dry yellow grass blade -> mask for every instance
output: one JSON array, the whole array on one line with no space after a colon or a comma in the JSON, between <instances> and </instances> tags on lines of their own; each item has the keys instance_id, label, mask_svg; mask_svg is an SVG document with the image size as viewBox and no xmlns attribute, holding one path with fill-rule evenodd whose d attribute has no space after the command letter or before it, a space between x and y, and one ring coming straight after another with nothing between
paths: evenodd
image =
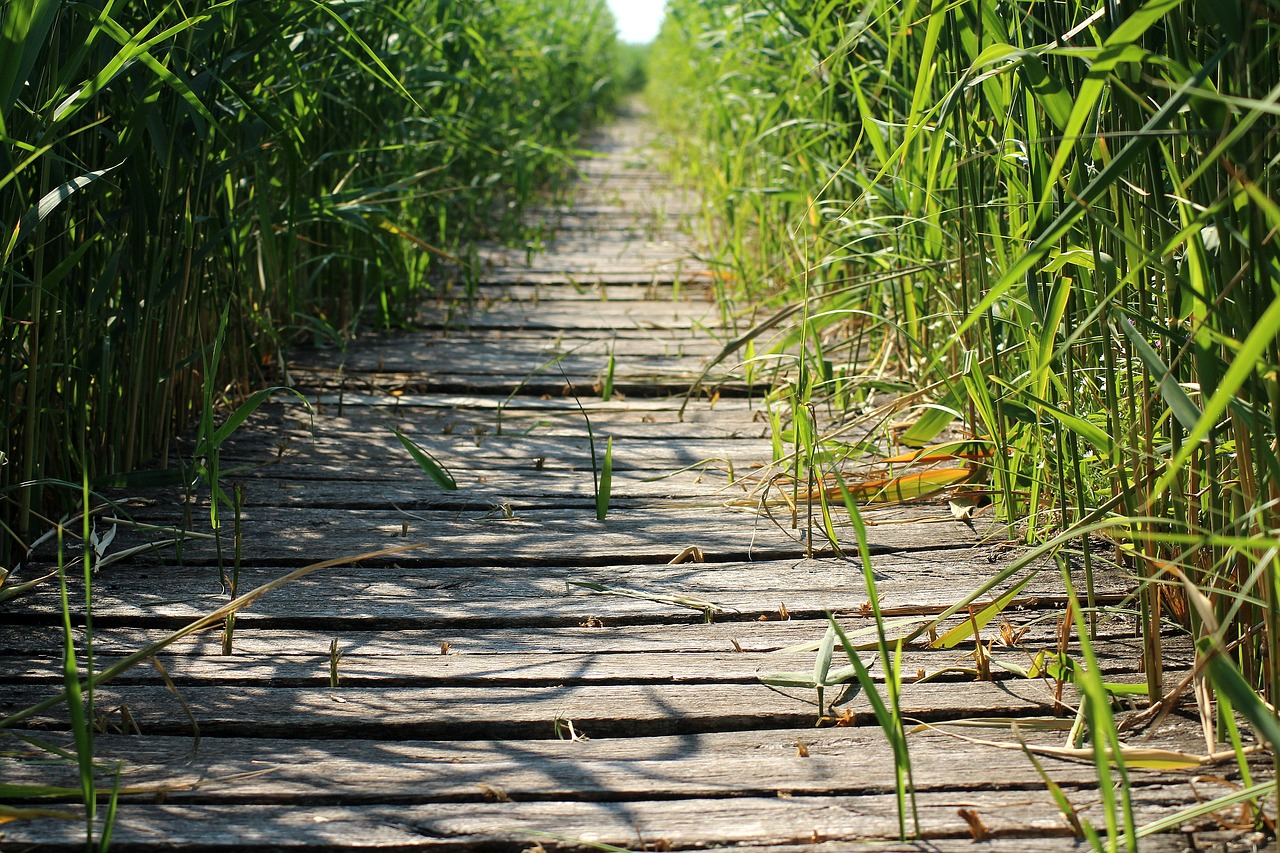
<instances>
[{"instance_id":1,"label":"dry yellow grass blade","mask_svg":"<svg viewBox=\"0 0 1280 853\"><path fill-rule=\"evenodd\" d=\"M1126 767L1161 771L1190 769L1235 761L1239 757L1234 750L1217 751L1204 754L1189 753L1177 750L1148 747L1122 747L1118 755ZM1034 746L1023 743L995 741L970 737L948 730L942 726L925 723L916 727L913 731L932 730L977 745L1000 749L1032 753L1036 755L1092 764L1097 760L1093 748L1078 748L1043 746ZM1249 755L1263 750L1262 745L1244 749ZM1115 758L1108 749L1108 757L1115 763Z\"/></svg>"},{"instance_id":2,"label":"dry yellow grass blade","mask_svg":"<svg viewBox=\"0 0 1280 853\"><path fill-rule=\"evenodd\" d=\"M72 820L79 820L80 816L66 811L37 807L30 807L26 808L0 805L0 824L18 820L29 820L49 818Z\"/></svg>"},{"instance_id":3,"label":"dry yellow grass blade","mask_svg":"<svg viewBox=\"0 0 1280 853\"><path fill-rule=\"evenodd\" d=\"M994 451L990 446L990 440L979 439L970 441L952 441L897 455L883 460L884 464L932 464L942 462L985 459L994 456Z\"/></svg>"},{"instance_id":4,"label":"dry yellow grass blade","mask_svg":"<svg viewBox=\"0 0 1280 853\"><path fill-rule=\"evenodd\" d=\"M697 546L689 546L684 549L667 564L674 565L690 562L702 563L705 562L705 556L702 550Z\"/></svg>"},{"instance_id":5,"label":"dry yellow grass blade","mask_svg":"<svg viewBox=\"0 0 1280 853\"><path fill-rule=\"evenodd\" d=\"M966 482L974 473L968 468L946 467L892 477L866 480L847 484L846 487L855 498L873 503L888 502L906 502L931 496L951 486ZM839 486L827 487L823 489L827 497L836 498L840 496Z\"/></svg>"},{"instance_id":6,"label":"dry yellow grass blade","mask_svg":"<svg viewBox=\"0 0 1280 853\"><path fill-rule=\"evenodd\" d=\"M946 467L888 477L871 477L860 480L845 480L844 489L860 504L890 505L911 503L933 497L952 487L966 483L975 475L970 468ZM762 483L753 490L752 497L728 502L729 506L786 506L792 511L805 502L824 500L839 502L843 500L840 484L826 482L815 488L803 488L794 494L788 487L791 478L780 475ZM767 497L768 491L776 487L779 497ZM758 498L753 495L765 491L765 496Z\"/></svg>"}]
</instances>

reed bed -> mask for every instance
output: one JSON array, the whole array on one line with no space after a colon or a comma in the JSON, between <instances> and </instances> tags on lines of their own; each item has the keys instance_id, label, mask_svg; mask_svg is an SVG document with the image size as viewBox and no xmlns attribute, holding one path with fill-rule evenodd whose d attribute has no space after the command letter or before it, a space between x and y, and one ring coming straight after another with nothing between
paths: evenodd
<instances>
[{"instance_id":1,"label":"reed bed","mask_svg":"<svg viewBox=\"0 0 1280 853\"><path fill-rule=\"evenodd\" d=\"M435 287L471 278L468 243L479 237L521 238L519 213L536 189L564 168L579 128L609 111L617 98L612 20L600 0L449 3L436 0L203 2L181 6L119 3L80 5L38 0L5 6L0 27L0 216L6 227L0 257L0 426L0 565L19 560L34 537L98 486L143 481L130 473L159 456L171 479L191 481L200 460L170 458L168 439L228 400L240 399L282 374L289 346L300 339L339 344L362 325L402 323Z\"/></svg>"},{"instance_id":2,"label":"reed bed","mask_svg":"<svg viewBox=\"0 0 1280 853\"><path fill-rule=\"evenodd\" d=\"M1087 638L1100 610L1091 594L1096 573L1120 570L1134 577L1148 699L1163 708L1193 693L1210 736L1239 750L1242 781L1252 783L1238 722L1276 750L1280 672L1280 266L1276 243L1280 33L1273 13L1257 4L1102 0L815 3L757 0L726 4L674 0L651 62L651 96L667 120L685 131L673 148L673 162L708 198L709 244L731 295L780 303L779 312L738 339L757 371L786 363L788 384L774 396L779 457L791 441L790 475L813 501L842 496L856 518L858 502L946 493L957 517L993 517L1001 533L1055 557L1078 605L1062 618L1085 642L1068 678L1079 685L1104 792L1126 775L1107 688L1090 673ZM1194 634L1200 654L1193 684L1169 684L1162 672L1161 633L1172 624ZM1105 846L1138 844L1121 784L1104 831L1081 828ZM872 485L841 478L845 459L869 455L889 462ZM1013 583L1006 574L981 591L957 590L960 606ZM813 411L826 411L836 429L813 430Z\"/></svg>"},{"instance_id":3,"label":"reed bed","mask_svg":"<svg viewBox=\"0 0 1280 853\"><path fill-rule=\"evenodd\" d=\"M220 483L218 448L287 377L288 350L300 340L340 346L363 327L405 324L425 305L424 297L472 285L476 271L471 247L478 239L533 240L520 218L525 205L568 168L575 139L586 124L605 117L625 90L611 19L602 0L486 0L460 5L436 0L200 2L188 6L38 1L5 5L0 15L0 212L6 227L0 251L0 426L0 603L51 580L61 588L65 692L48 704L66 703L74 735L88 850L108 850L120 780L105 788L93 753L94 689L117 672L148 659L181 632L134 655L118 669L98 671L93 654L92 572L133 552L106 553L113 531L99 538L91 519L107 486L164 485L208 488L212 533L170 530L180 557L184 537L214 537L231 601L190 628L223 623L225 652L231 651L235 612L265 592L312 570L361 556L316 563L256 590L239 594L241 489ZM56 544L57 572L5 585L9 570L42 541ZM171 438L195 425L196 451L184 459L168 451ZM73 793L6 785L7 798ZM220 512L230 532L224 567Z\"/></svg>"}]
</instances>

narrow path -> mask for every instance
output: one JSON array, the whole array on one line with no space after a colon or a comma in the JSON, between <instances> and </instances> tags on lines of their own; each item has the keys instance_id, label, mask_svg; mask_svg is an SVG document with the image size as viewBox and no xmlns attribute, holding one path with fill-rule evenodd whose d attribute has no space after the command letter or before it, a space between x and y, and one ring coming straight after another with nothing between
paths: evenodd
<instances>
[{"instance_id":1,"label":"narrow path","mask_svg":"<svg viewBox=\"0 0 1280 853\"><path fill-rule=\"evenodd\" d=\"M125 788L113 850L343 849L534 850L605 844L634 849L849 849L840 842L896 838L893 758L862 694L829 689L822 709L812 688L764 685L762 675L811 672L830 609L852 633L870 625L859 566L831 556L811 560L785 506L760 507L754 493L774 455L760 392L733 360L716 368L686 406L682 396L731 334L679 227L695 208L643 159L644 125L628 119L601 133L572 207L542 212L560 230L545 251L489 250L473 311L428 313L421 331L354 342L346 351L313 355L292 374L313 401L313 416L282 396L223 447L222 467L245 488L241 593L312 562L423 543L400 553L340 562L271 593L237 617L228 656L218 629L180 641L160 656L176 696L152 667L134 668L97 693L102 767L120 761ZM910 739L924 846L879 844L875 850L1070 850L1069 827L1025 755L924 732ZM868 513L883 608L895 619L936 612L1012 558L936 505ZM194 540L176 560L171 549L102 568L94 591L99 668L228 602L212 542ZM950 650L909 647L902 661L904 713L921 722L1026 716L1054 723L1054 684L993 667L992 680L975 681L972 641ZM0 628L0 711L14 712L59 690L57 590L47 587L7 604ZM1037 650L1054 648L1059 585L1053 568L1021 588L1010 622L983 629L995 658L1024 668ZM38 818L0 825L0 846L7 850L83 848L77 822ZM40 762L40 748L6 739L0 782L76 785L73 768ZM1138 820L1151 820L1195 799L1186 777L1134 776ZM1111 679L1140 680L1131 623L1104 622L1098 647ZM1091 766L1043 759L1074 804L1101 825ZM412 461L393 429L429 451L456 479L458 490L444 491ZM158 494L129 507L138 520L172 525L182 516L172 496ZM593 477L612 438L613 479L607 519L598 522ZM65 714L55 709L27 721L44 742L67 744ZM1202 753L1196 725L1183 720L1157 743ZM1063 731L1026 728L1029 744L1062 745ZM1189 666L1189 648L1170 640L1169 671ZM985 740L1013 740L1007 729L960 729ZM1143 849L1183 850L1184 839L1167 836ZM1126 588L1120 578L1100 591L1114 601ZM139 538L122 527L111 552Z\"/></svg>"}]
</instances>

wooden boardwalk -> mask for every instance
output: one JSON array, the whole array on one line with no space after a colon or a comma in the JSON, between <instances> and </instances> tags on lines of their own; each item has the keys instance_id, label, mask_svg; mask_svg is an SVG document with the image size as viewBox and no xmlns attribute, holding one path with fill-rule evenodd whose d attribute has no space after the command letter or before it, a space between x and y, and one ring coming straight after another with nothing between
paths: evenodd
<instances>
[{"instance_id":1,"label":"wooden boardwalk","mask_svg":"<svg viewBox=\"0 0 1280 853\"><path fill-rule=\"evenodd\" d=\"M860 692L830 689L823 709L812 689L767 687L761 676L811 668L830 609L851 632L869 625L860 566L829 555L807 559L803 516L794 530L784 506L761 512L751 490L770 476L772 447L757 388L733 359L717 368L684 409L683 394L735 329L709 296L705 268L692 257L679 227L694 208L642 159L643 126L627 120L601 133L572 208L545 211L560 232L544 252L490 250L472 311L432 306L419 332L355 341L343 352L316 353L293 367L291 379L313 400L314 416L281 395L222 448L221 466L245 487L240 593L311 563L410 545L417 547L316 570L240 612L227 656L219 626L169 646L157 667L136 666L97 691L99 761L107 788L118 761L124 790L112 850L496 850L613 849L849 850L855 841L883 851L1051 851L1079 846L1042 780L1021 751L980 746L955 736L1014 742L1008 728L955 728L910 736L922 842L898 844L891 753ZM96 666L102 668L229 601L212 542L198 539L102 568L95 587ZM883 608L895 618L937 612L1015 556L937 505L868 512ZM956 649L907 648L903 708L917 722L1023 717L1063 726L1052 681L1019 678L999 666L978 682L972 641ZM61 683L56 588L50 583L0 609L0 711L11 713L57 693ZM1022 589L1008 623L982 632L996 660L1026 667L1035 651L1055 648L1061 588L1050 570ZM0 783L78 785L72 763L53 761L39 744L67 746L65 711L56 707L22 723L31 740L0 740ZM1224 792L1235 771L1229 764L1178 773L1132 773L1139 824ZM83 850L82 824L49 816L0 824L0 850ZM1133 625L1118 617L1102 623L1098 648L1110 679L1141 681ZM1103 824L1091 766L1041 758L1082 816ZM1205 818L1181 832L1146 840L1147 850L1229 849L1216 821ZM429 450L456 477L458 491L443 491L410 459L393 428ZM1177 715L1146 745L1206 752L1197 721ZM156 493L127 507L137 521L172 526L182 518L174 496ZM592 471L613 438L613 492L606 521L596 521ZM1025 726L1020 737L1033 746L1062 746L1063 729ZM1187 643L1169 638L1171 682L1192 662ZM107 554L137 543L143 535L122 525ZM1099 592L1118 601L1127 586L1118 578ZM671 564L697 547L706 561ZM222 560L232 563L229 515ZM613 357L612 399L601 399Z\"/></svg>"}]
</instances>

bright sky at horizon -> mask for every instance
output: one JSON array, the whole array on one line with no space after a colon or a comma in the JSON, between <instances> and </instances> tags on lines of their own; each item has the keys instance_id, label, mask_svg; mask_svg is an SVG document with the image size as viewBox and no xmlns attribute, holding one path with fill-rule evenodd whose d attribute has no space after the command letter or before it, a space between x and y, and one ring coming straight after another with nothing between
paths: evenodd
<instances>
[{"instance_id":1,"label":"bright sky at horizon","mask_svg":"<svg viewBox=\"0 0 1280 853\"><path fill-rule=\"evenodd\" d=\"M656 36L665 11L665 0L608 0L608 5L617 22L620 41L635 43L646 43L652 41Z\"/></svg>"}]
</instances>

